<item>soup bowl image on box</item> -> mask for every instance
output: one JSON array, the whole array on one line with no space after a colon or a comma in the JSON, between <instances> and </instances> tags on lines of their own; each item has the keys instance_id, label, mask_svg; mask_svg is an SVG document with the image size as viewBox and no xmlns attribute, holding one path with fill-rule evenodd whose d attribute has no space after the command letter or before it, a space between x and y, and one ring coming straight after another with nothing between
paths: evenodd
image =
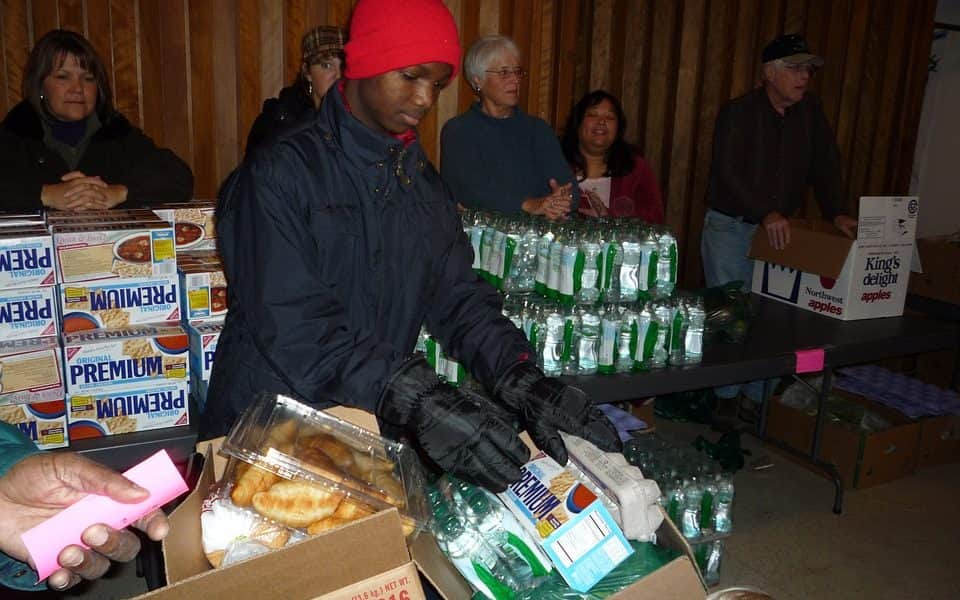
<instances>
[{"instance_id":1,"label":"soup bowl image on box","mask_svg":"<svg viewBox=\"0 0 960 600\"><path fill-rule=\"evenodd\" d=\"M149 382L187 382L189 377L188 336L178 325L148 325L74 332L64 334L64 356L67 391L69 395L109 391L125 386L143 385Z\"/></svg>"},{"instance_id":2,"label":"soup bowl image on box","mask_svg":"<svg viewBox=\"0 0 960 600\"><path fill-rule=\"evenodd\" d=\"M111 328L165 322L176 323L180 317L179 280L173 276L162 276L100 281L61 285L59 301L63 319L63 331L70 332L100 328Z\"/></svg>"},{"instance_id":3,"label":"soup bowl image on box","mask_svg":"<svg viewBox=\"0 0 960 600\"><path fill-rule=\"evenodd\" d=\"M58 277L61 283L89 282L94 280L174 275L176 271L176 259L173 227L164 221L141 221L139 222L111 223L60 224L51 226L57 260Z\"/></svg>"},{"instance_id":4,"label":"soup bowl image on box","mask_svg":"<svg viewBox=\"0 0 960 600\"><path fill-rule=\"evenodd\" d=\"M50 401L0 406L0 420L18 427L23 434L29 438L42 450L66 447L69 443L64 399Z\"/></svg>"},{"instance_id":5,"label":"soup bowl image on box","mask_svg":"<svg viewBox=\"0 0 960 600\"><path fill-rule=\"evenodd\" d=\"M214 249L216 245L215 211L216 207L215 201L195 201L186 203L161 205L154 207L153 211L160 218L171 223L174 227L177 250L198 249Z\"/></svg>"},{"instance_id":6,"label":"soup bowl image on box","mask_svg":"<svg viewBox=\"0 0 960 600\"><path fill-rule=\"evenodd\" d=\"M60 400L64 398L64 387L61 368L59 344L57 338L45 337L0 342L0 405Z\"/></svg>"},{"instance_id":7,"label":"soup bowl image on box","mask_svg":"<svg viewBox=\"0 0 960 600\"><path fill-rule=\"evenodd\" d=\"M162 381L128 388L119 387L115 390L86 394L74 394L67 397L68 425L71 439L75 440L187 425L189 424L188 403L188 385L186 381L174 381L169 383Z\"/></svg>"},{"instance_id":8,"label":"soup bowl image on box","mask_svg":"<svg viewBox=\"0 0 960 600\"><path fill-rule=\"evenodd\" d=\"M197 323L210 320L222 320L225 316L228 308L227 297L227 282L221 266L205 265L192 265L179 267L184 320L190 323Z\"/></svg>"}]
</instances>

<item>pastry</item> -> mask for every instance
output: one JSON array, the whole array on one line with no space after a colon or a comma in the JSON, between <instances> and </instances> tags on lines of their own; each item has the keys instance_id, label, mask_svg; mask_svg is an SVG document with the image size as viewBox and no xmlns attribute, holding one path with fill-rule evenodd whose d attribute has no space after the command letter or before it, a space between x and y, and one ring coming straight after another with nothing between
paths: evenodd
<instances>
[{"instance_id":1,"label":"pastry","mask_svg":"<svg viewBox=\"0 0 960 600\"><path fill-rule=\"evenodd\" d=\"M333 515L343 498L343 494L329 491L313 483L299 481L281 481L271 486L269 490L256 493L252 499L253 506L258 513L277 522L293 527L306 527L314 522Z\"/></svg>"},{"instance_id":2,"label":"pastry","mask_svg":"<svg viewBox=\"0 0 960 600\"><path fill-rule=\"evenodd\" d=\"M245 507L250 506L253 496L258 493L268 490L274 484L280 480L279 476L258 467L254 466L245 469L237 478L231 493L231 499L236 506ZM240 472L239 465L236 472Z\"/></svg>"}]
</instances>

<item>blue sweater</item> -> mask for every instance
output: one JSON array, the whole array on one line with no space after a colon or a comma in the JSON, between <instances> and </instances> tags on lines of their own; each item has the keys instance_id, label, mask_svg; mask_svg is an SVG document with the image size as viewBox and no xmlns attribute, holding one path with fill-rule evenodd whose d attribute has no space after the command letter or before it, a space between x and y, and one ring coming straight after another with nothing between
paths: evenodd
<instances>
[{"instance_id":1,"label":"blue sweater","mask_svg":"<svg viewBox=\"0 0 960 600\"><path fill-rule=\"evenodd\" d=\"M17 427L0 422L0 477L4 476L17 462L31 455L39 452L35 445L21 433ZM37 574L26 564L0 553L0 585L9 588L23 590L44 590L48 588L45 583L36 584Z\"/></svg>"},{"instance_id":2,"label":"blue sweater","mask_svg":"<svg viewBox=\"0 0 960 600\"><path fill-rule=\"evenodd\" d=\"M556 136L547 123L516 108L511 116L501 119L488 116L481 111L480 102L475 102L467 112L450 120L444 125L441 135L441 176L459 203L467 207L513 214L522 214L522 203L526 198L546 196L550 191L549 179L553 178L561 185L574 181L574 176L564 157ZM574 213L580 191L574 183Z\"/></svg>"}]
</instances>

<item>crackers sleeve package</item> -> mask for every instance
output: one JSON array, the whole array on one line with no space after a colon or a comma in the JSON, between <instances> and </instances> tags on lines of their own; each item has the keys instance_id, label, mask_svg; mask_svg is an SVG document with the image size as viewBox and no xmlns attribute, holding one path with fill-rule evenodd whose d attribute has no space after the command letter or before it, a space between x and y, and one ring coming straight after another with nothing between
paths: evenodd
<instances>
[{"instance_id":1,"label":"crackers sleeve package","mask_svg":"<svg viewBox=\"0 0 960 600\"><path fill-rule=\"evenodd\" d=\"M0 405L62 400L64 396L64 383L61 369L59 343L56 338L46 337L0 342Z\"/></svg>"},{"instance_id":2,"label":"crackers sleeve package","mask_svg":"<svg viewBox=\"0 0 960 600\"><path fill-rule=\"evenodd\" d=\"M557 570L572 589L585 593L634 552L614 519L604 504L575 470L561 466L543 452L539 453L521 469L521 478L498 496L549 556Z\"/></svg>"}]
</instances>

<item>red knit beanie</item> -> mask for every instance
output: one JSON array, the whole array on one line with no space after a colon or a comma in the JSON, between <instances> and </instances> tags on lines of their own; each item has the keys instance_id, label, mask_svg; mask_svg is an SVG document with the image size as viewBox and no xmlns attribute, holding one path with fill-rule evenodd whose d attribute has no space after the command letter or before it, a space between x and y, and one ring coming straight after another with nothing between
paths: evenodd
<instances>
[{"instance_id":1,"label":"red knit beanie","mask_svg":"<svg viewBox=\"0 0 960 600\"><path fill-rule=\"evenodd\" d=\"M451 79L456 75L460 64L461 50L457 29L452 15L441 0L359 0L352 14L348 42L345 47L346 61L345 77L351 79L361 79L373 77L400 68L431 62L440 62L452 65Z\"/></svg>"}]
</instances>

